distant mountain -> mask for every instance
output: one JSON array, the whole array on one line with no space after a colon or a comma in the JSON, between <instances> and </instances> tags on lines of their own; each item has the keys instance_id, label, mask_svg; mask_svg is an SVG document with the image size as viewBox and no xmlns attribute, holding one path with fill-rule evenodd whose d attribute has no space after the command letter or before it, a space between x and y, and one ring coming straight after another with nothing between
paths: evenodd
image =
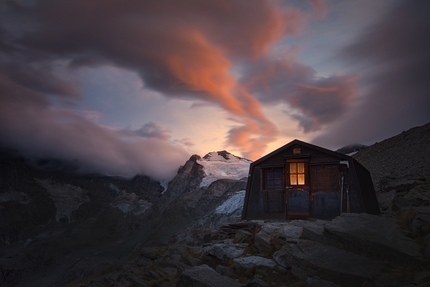
<instances>
[{"instance_id":1,"label":"distant mountain","mask_svg":"<svg viewBox=\"0 0 430 287\"><path fill-rule=\"evenodd\" d=\"M350 155L354 154L355 153L368 147L367 145L359 144L352 144L343 147L337 150L336 151L343 154Z\"/></svg>"},{"instance_id":2,"label":"distant mountain","mask_svg":"<svg viewBox=\"0 0 430 287\"><path fill-rule=\"evenodd\" d=\"M91 174L77 174L73 163L49 159L27 160L14 150L0 148L0 269L5 276L0 276L0 286L62 286L80 276L101 272L107 268L122 264L135 255L134 250L143 243L157 245L173 240L191 242L195 240L188 234L193 234L192 230L217 228L227 221L235 221L240 219L246 182L250 161L233 155L225 151L209 153L202 158L197 155L192 156L184 165L179 168L176 177L165 187L148 177L140 175L130 179Z\"/></svg>"}]
</instances>

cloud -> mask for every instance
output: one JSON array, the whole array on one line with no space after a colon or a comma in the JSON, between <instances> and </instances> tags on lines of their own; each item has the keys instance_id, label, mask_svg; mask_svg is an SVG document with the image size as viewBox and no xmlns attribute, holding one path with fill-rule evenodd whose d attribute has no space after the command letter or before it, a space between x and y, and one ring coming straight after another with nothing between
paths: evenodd
<instances>
[{"instance_id":1,"label":"cloud","mask_svg":"<svg viewBox=\"0 0 430 287\"><path fill-rule=\"evenodd\" d=\"M160 137L142 138L137 131L129 131L127 136L119 130L101 126L96 124L82 116L69 110L57 108L50 105L45 96L29 89L18 85L4 76L0 74L0 143L23 151L27 157L36 157L58 158L70 160L80 164L80 170L84 172L99 172L111 175L119 175L129 177L138 174L143 174L159 180L171 179L175 174L178 168L190 155L180 146L172 144Z\"/></svg>"},{"instance_id":2,"label":"cloud","mask_svg":"<svg viewBox=\"0 0 430 287\"><path fill-rule=\"evenodd\" d=\"M329 77L316 77L316 71L308 66L289 58L283 60L274 58L276 59L263 59L256 64L242 80L244 84L250 92L257 95L258 99L262 102L271 104L286 103L292 108L294 112L290 112L290 116L296 119L305 132L310 132L319 130L326 125L334 122L351 109L354 104L357 92L357 75L351 74L345 75L335 74Z\"/></svg>"},{"instance_id":3,"label":"cloud","mask_svg":"<svg viewBox=\"0 0 430 287\"><path fill-rule=\"evenodd\" d=\"M359 142L370 144L394 135L415 126L421 125L430 121L429 109L430 105L430 82L427 77L430 73L430 42L430 19L427 12L430 11L430 1L403 1L388 13L378 22L364 31L362 35L342 51L341 58L360 74L359 84L362 89L356 109L344 117L342 121L334 123L330 130L316 138L315 142L336 148L346 144Z\"/></svg>"},{"instance_id":4,"label":"cloud","mask_svg":"<svg viewBox=\"0 0 430 287\"><path fill-rule=\"evenodd\" d=\"M163 140L167 140L171 137L170 134L170 130L162 127L153 122L149 122L144 125L139 129L136 132L143 137L150 138L157 138Z\"/></svg>"},{"instance_id":5,"label":"cloud","mask_svg":"<svg viewBox=\"0 0 430 287\"><path fill-rule=\"evenodd\" d=\"M0 32L0 74L4 76L6 94L1 100L5 102L0 133L7 136L5 143L35 150L41 153L45 150L61 156L75 157L106 170L121 170L125 172L145 172L160 177L160 171L148 167L155 154L165 160L169 158L167 149L171 148L174 161L184 156L184 151L166 142L170 137L169 130L162 128L151 122L136 131L126 130L113 131L56 106L48 95L77 102L82 95L78 84L57 73L56 66L59 62L67 64L64 73L72 75L74 70L84 67L109 65L129 69L138 73L142 79L146 88L155 90L168 97L209 103L220 106L239 122L228 131L226 144L242 150L243 154L251 158L259 157L264 151L267 144L274 140L278 132L276 127L262 111L262 102L270 102L270 98L257 98L232 75L232 68L243 63L265 62L270 50L277 42L286 37L299 35L309 19L309 12L299 8L268 1L232 1L228 0L210 1L191 0L177 1L151 1L129 0L124 1L80 0L43 0L27 2L8 1L0 12L3 22ZM313 119L312 130L329 119L313 106L306 105L297 98L300 93L310 98L318 98L311 86L325 85L326 81L308 81L312 72L307 68L294 63L298 68L288 75L288 68L281 72L293 83L289 86L297 96L291 95L286 100L304 115ZM311 9L324 10L324 5L319 1L312 1ZM297 71L307 74L303 83L294 80ZM30 147L24 139L34 138L34 148ZM336 92L324 92L327 97L336 98ZM26 103L18 101L19 97L26 97ZM143 136L147 139L136 139L135 135Z\"/></svg>"}]
</instances>

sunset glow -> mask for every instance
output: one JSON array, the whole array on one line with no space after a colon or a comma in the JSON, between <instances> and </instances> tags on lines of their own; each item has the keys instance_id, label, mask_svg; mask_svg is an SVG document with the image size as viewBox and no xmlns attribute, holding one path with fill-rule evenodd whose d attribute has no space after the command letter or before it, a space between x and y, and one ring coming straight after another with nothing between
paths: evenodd
<instances>
[{"instance_id":1,"label":"sunset glow","mask_svg":"<svg viewBox=\"0 0 430 287\"><path fill-rule=\"evenodd\" d=\"M169 179L190 155L219 150L227 150L240 156L255 160L295 138L334 149L353 143L371 144L406 129L430 121L429 82L421 76L429 74L428 60L429 56L429 3L425 1L388 0L374 1L311 0L307 1L243 1L219 0L151 1L129 0L122 1L42 0L36 1L5 1L0 10L0 145L16 148L31 157L54 157L77 161L86 169L128 176L141 172L158 179Z\"/></svg>"}]
</instances>

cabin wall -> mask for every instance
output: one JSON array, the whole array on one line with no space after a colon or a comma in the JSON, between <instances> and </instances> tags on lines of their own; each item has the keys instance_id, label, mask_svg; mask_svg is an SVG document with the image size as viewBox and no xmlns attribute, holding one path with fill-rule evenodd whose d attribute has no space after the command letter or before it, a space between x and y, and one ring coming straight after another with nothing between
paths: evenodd
<instances>
[{"instance_id":1,"label":"cabin wall","mask_svg":"<svg viewBox=\"0 0 430 287\"><path fill-rule=\"evenodd\" d=\"M266 201L262 190L260 190L262 177L262 171L259 167L255 167L252 172L252 177L248 180L250 180L248 188L250 188L250 192L248 192L248 198L245 199L246 211L242 214L243 219L278 219L280 220L285 219L284 212L266 212L265 209Z\"/></svg>"},{"instance_id":2,"label":"cabin wall","mask_svg":"<svg viewBox=\"0 0 430 287\"><path fill-rule=\"evenodd\" d=\"M357 160L353 160L354 164L357 186L358 194L362 197L362 212L379 215L380 213L380 208L377 199L372 180L369 171L362 166Z\"/></svg>"},{"instance_id":3,"label":"cabin wall","mask_svg":"<svg viewBox=\"0 0 430 287\"><path fill-rule=\"evenodd\" d=\"M341 174L339 170L339 161L345 161L345 156L337 157L329 153L299 145L293 145L251 166L252 174L249 179L243 214L243 219L285 219L289 216L289 212L300 211L305 205L309 206L309 217L324 219L330 219L340 215L342 207L342 212L347 212L349 206L349 212L364 212L375 213L379 212L379 206L375 207L376 198L370 176L367 170L360 165L355 165L355 161L351 157L349 161L349 171L344 173L344 186L341 185ZM294 161L297 160L305 160L308 165L306 176L308 180L306 186L309 190L294 190L284 189L287 181L285 169L287 161ZM263 184L264 169L270 170L272 168L283 168L282 190L263 190ZM300 154L293 154L294 148L300 148ZM346 186L348 186L349 197L346 196ZM368 198L371 202L367 204ZM364 181L359 184L359 180ZM343 196L340 195L343 190Z\"/></svg>"}]
</instances>

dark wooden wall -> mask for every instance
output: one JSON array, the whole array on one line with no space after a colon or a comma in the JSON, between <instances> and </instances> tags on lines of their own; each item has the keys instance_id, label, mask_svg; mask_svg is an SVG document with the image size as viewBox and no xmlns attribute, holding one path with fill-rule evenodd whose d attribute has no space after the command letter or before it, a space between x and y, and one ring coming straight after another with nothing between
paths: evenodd
<instances>
[{"instance_id":1,"label":"dark wooden wall","mask_svg":"<svg viewBox=\"0 0 430 287\"><path fill-rule=\"evenodd\" d=\"M341 199L341 175L339 171L339 162L348 160L349 166L349 172L344 175L344 182L348 187L350 212L366 212L375 214L379 214L379 209L369 172L357 162L351 158L342 155L338 156L333 152L324 153L322 148L312 149L307 146L295 145L290 146L262 159L251 165L250 172L253 172L248 180L247 193L245 199L244 210L242 215L243 219L277 219L279 220L286 219L286 213L285 198L292 194L286 194L286 190L262 190L263 176L263 172L264 168L285 168L285 164L287 160L301 159L307 159L309 166L306 175L308 178L311 205L310 216L314 218L329 219L333 218L340 214L341 202L342 201L342 212L346 212L347 204L346 191ZM293 154L293 148L301 148L301 154ZM283 172L283 187L285 187L287 173ZM304 192L298 195L307 197L305 192ZM294 205L289 205L288 209L293 209Z\"/></svg>"}]
</instances>

